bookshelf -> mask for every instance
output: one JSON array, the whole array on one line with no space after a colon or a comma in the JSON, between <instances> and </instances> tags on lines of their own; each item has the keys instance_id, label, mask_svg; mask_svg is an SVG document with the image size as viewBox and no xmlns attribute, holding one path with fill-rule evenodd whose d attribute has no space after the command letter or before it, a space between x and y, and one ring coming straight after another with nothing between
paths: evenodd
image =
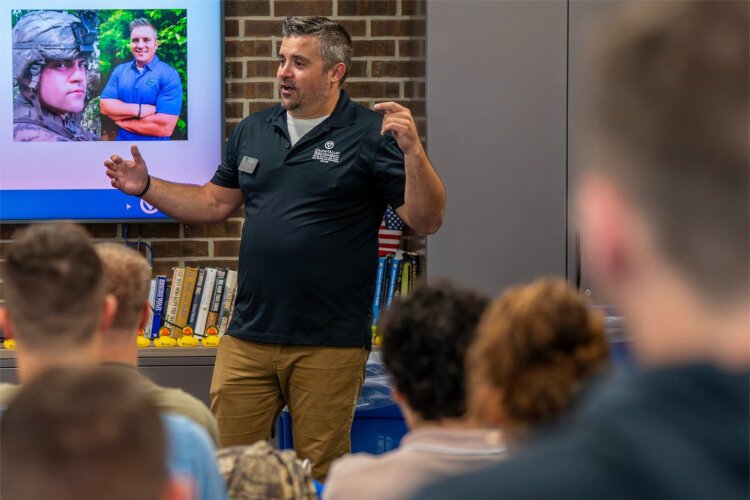
<instances>
[{"instance_id":1,"label":"bookshelf","mask_svg":"<svg viewBox=\"0 0 750 500\"><path fill-rule=\"evenodd\" d=\"M174 387L178 387L191 394L210 406L209 388L217 349L209 347L197 347L195 348L174 348L164 349L154 348L138 349L138 361L139 371L159 385ZM18 383L17 373L16 352L12 350L0 349L0 381L8 383Z\"/></svg>"}]
</instances>

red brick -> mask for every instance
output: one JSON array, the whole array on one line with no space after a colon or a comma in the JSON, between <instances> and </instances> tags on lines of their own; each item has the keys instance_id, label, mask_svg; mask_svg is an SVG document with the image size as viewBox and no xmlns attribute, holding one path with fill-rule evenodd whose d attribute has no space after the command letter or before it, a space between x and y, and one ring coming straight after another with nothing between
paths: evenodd
<instances>
[{"instance_id":1,"label":"red brick","mask_svg":"<svg viewBox=\"0 0 750 500\"><path fill-rule=\"evenodd\" d=\"M264 40L251 40L233 41L225 41L225 57L267 57L271 56L272 45L270 41Z\"/></svg>"},{"instance_id":2,"label":"red brick","mask_svg":"<svg viewBox=\"0 0 750 500\"><path fill-rule=\"evenodd\" d=\"M228 220L218 224L206 225L184 225L184 232L185 238L216 238L237 237L241 236L242 220Z\"/></svg>"},{"instance_id":3,"label":"red brick","mask_svg":"<svg viewBox=\"0 0 750 500\"><path fill-rule=\"evenodd\" d=\"M350 68L349 69L349 73L346 77L367 77L367 60L353 60Z\"/></svg>"},{"instance_id":4,"label":"red brick","mask_svg":"<svg viewBox=\"0 0 750 500\"><path fill-rule=\"evenodd\" d=\"M154 258L173 257L182 257L189 256L193 257L208 256L208 241L184 240L177 241L153 241L151 244L153 251Z\"/></svg>"},{"instance_id":5,"label":"red brick","mask_svg":"<svg viewBox=\"0 0 750 500\"><path fill-rule=\"evenodd\" d=\"M265 110L275 105L278 101L250 101L249 104L248 114L252 114L256 112ZM244 216L244 210L234 214L233 216Z\"/></svg>"},{"instance_id":6,"label":"red brick","mask_svg":"<svg viewBox=\"0 0 750 500\"><path fill-rule=\"evenodd\" d=\"M239 120L226 120L224 128L224 138L222 139L226 140L230 135L235 126L241 121Z\"/></svg>"},{"instance_id":7,"label":"red brick","mask_svg":"<svg viewBox=\"0 0 750 500\"><path fill-rule=\"evenodd\" d=\"M357 57L372 56L391 56L395 55L395 40L355 40L353 43L353 52Z\"/></svg>"},{"instance_id":8,"label":"red brick","mask_svg":"<svg viewBox=\"0 0 750 500\"><path fill-rule=\"evenodd\" d=\"M395 15L397 12L397 0L338 0L338 15L343 16L364 16L387 15Z\"/></svg>"},{"instance_id":9,"label":"red brick","mask_svg":"<svg viewBox=\"0 0 750 500\"><path fill-rule=\"evenodd\" d=\"M426 52L425 48L426 44L424 39L413 39L411 40L398 40L398 55L402 57L424 57Z\"/></svg>"},{"instance_id":10,"label":"red brick","mask_svg":"<svg viewBox=\"0 0 750 500\"><path fill-rule=\"evenodd\" d=\"M240 241L238 240L213 240L214 250L214 256L219 257L236 257L239 255Z\"/></svg>"},{"instance_id":11,"label":"red brick","mask_svg":"<svg viewBox=\"0 0 750 500\"><path fill-rule=\"evenodd\" d=\"M415 80L417 81L411 81L405 82L405 96L409 98L424 98L425 94L426 86L424 81Z\"/></svg>"},{"instance_id":12,"label":"red brick","mask_svg":"<svg viewBox=\"0 0 750 500\"><path fill-rule=\"evenodd\" d=\"M426 12L426 0L402 0L401 14L405 16L424 16Z\"/></svg>"},{"instance_id":13,"label":"red brick","mask_svg":"<svg viewBox=\"0 0 750 500\"><path fill-rule=\"evenodd\" d=\"M374 104L375 103L369 100L357 99L352 98L353 102L354 102L366 108L371 109Z\"/></svg>"},{"instance_id":14,"label":"red brick","mask_svg":"<svg viewBox=\"0 0 750 500\"><path fill-rule=\"evenodd\" d=\"M393 101L409 109L416 121L417 117L425 117L425 100L414 100L394 99ZM385 102L380 100L376 102Z\"/></svg>"},{"instance_id":15,"label":"red brick","mask_svg":"<svg viewBox=\"0 0 750 500\"><path fill-rule=\"evenodd\" d=\"M347 31L351 37L364 36L366 35L366 26L367 24L365 20L337 20Z\"/></svg>"},{"instance_id":16,"label":"red brick","mask_svg":"<svg viewBox=\"0 0 750 500\"><path fill-rule=\"evenodd\" d=\"M420 138L424 138L426 137L427 128L427 124L425 119L417 118L415 121ZM424 139L423 140L424 143Z\"/></svg>"},{"instance_id":17,"label":"red brick","mask_svg":"<svg viewBox=\"0 0 750 500\"><path fill-rule=\"evenodd\" d=\"M256 98L273 98L273 83L269 82L226 82L226 97L229 98L249 99Z\"/></svg>"},{"instance_id":18,"label":"red brick","mask_svg":"<svg viewBox=\"0 0 750 500\"><path fill-rule=\"evenodd\" d=\"M276 0L274 4L274 12L275 16L329 16L333 14L332 0Z\"/></svg>"},{"instance_id":19,"label":"red brick","mask_svg":"<svg viewBox=\"0 0 750 500\"><path fill-rule=\"evenodd\" d=\"M239 21L235 20L227 19L224 24L224 33L225 37L232 37L239 36Z\"/></svg>"},{"instance_id":20,"label":"red brick","mask_svg":"<svg viewBox=\"0 0 750 500\"><path fill-rule=\"evenodd\" d=\"M347 93L348 91L353 98L361 99L366 97L375 98L397 98L399 95L399 82L393 82L361 81L363 82L347 82L346 85Z\"/></svg>"},{"instance_id":21,"label":"red brick","mask_svg":"<svg viewBox=\"0 0 750 500\"><path fill-rule=\"evenodd\" d=\"M262 77L267 77L275 79L277 70L279 66L279 61L272 59L271 60L253 61L246 61L247 78Z\"/></svg>"},{"instance_id":22,"label":"red brick","mask_svg":"<svg viewBox=\"0 0 750 500\"><path fill-rule=\"evenodd\" d=\"M270 0L226 0L224 3L224 12L225 16L259 16L270 15Z\"/></svg>"},{"instance_id":23,"label":"red brick","mask_svg":"<svg viewBox=\"0 0 750 500\"><path fill-rule=\"evenodd\" d=\"M385 61L379 60L372 61L372 77L408 77L412 78L425 76L425 60L398 61L390 60Z\"/></svg>"},{"instance_id":24,"label":"red brick","mask_svg":"<svg viewBox=\"0 0 750 500\"><path fill-rule=\"evenodd\" d=\"M281 22L276 20L246 20L244 23L244 37L251 37L276 36L281 36Z\"/></svg>"},{"instance_id":25,"label":"red brick","mask_svg":"<svg viewBox=\"0 0 750 500\"><path fill-rule=\"evenodd\" d=\"M139 236L146 239L161 238L178 238L180 235L180 223L142 223L140 224L122 224L122 235L124 239L127 234L128 240L137 240Z\"/></svg>"},{"instance_id":26,"label":"red brick","mask_svg":"<svg viewBox=\"0 0 750 500\"><path fill-rule=\"evenodd\" d=\"M170 281L173 273L173 268L181 266L178 260L154 260L152 270L153 275L166 275Z\"/></svg>"},{"instance_id":27,"label":"red brick","mask_svg":"<svg viewBox=\"0 0 750 500\"><path fill-rule=\"evenodd\" d=\"M114 223L92 223L88 224L81 224L90 234L94 238L113 238L117 237L118 233L118 225Z\"/></svg>"},{"instance_id":28,"label":"red brick","mask_svg":"<svg viewBox=\"0 0 750 500\"><path fill-rule=\"evenodd\" d=\"M243 78L243 63L240 61L226 61L225 64L225 78L228 79L239 78Z\"/></svg>"},{"instance_id":29,"label":"red brick","mask_svg":"<svg viewBox=\"0 0 750 500\"><path fill-rule=\"evenodd\" d=\"M230 118L244 118L244 106L242 101L236 101L232 102L226 101L225 104L225 117Z\"/></svg>"},{"instance_id":30,"label":"red brick","mask_svg":"<svg viewBox=\"0 0 750 500\"><path fill-rule=\"evenodd\" d=\"M394 36L398 37L415 36L425 36L425 22L423 18L416 20L371 20L371 36L375 37L382 36Z\"/></svg>"}]
</instances>

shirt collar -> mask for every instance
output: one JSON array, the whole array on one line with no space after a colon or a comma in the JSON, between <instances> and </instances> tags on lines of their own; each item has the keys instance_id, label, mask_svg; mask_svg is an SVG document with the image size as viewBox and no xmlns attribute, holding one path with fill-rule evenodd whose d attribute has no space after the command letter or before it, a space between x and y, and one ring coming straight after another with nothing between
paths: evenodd
<instances>
[{"instance_id":1,"label":"shirt collar","mask_svg":"<svg viewBox=\"0 0 750 500\"><path fill-rule=\"evenodd\" d=\"M331 127L345 127L352 124L355 120L356 110L347 92L343 88L340 92L340 96L336 106L332 114L328 117L327 122ZM267 122L272 123L282 128L286 128L286 110L278 104L275 111L266 118Z\"/></svg>"},{"instance_id":2,"label":"shirt collar","mask_svg":"<svg viewBox=\"0 0 750 500\"><path fill-rule=\"evenodd\" d=\"M144 66L144 70L149 70L153 71L154 67L159 63L158 55L155 54L153 58L150 63L149 63ZM137 71L137 67L135 59L133 59L131 64L133 69Z\"/></svg>"}]
</instances>

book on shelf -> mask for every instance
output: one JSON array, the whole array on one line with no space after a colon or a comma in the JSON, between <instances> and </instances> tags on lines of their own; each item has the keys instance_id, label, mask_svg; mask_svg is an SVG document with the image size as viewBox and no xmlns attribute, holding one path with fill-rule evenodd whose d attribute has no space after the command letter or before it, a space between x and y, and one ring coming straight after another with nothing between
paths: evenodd
<instances>
[{"instance_id":1,"label":"book on shelf","mask_svg":"<svg viewBox=\"0 0 750 500\"><path fill-rule=\"evenodd\" d=\"M146 335L151 339L155 339L159 337L158 332L162 325L162 319L164 312L164 305L167 292L167 286L166 288L167 278L165 275L158 275L154 278L155 282L155 295L153 305L153 314L151 326L151 329L146 331Z\"/></svg>"},{"instance_id":2,"label":"book on shelf","mask_svg":"<svg viewBox=\"0 0 750 500\"><path fill-rule=\"evenodd\" d=\"M388 280L388 288L386 294L385 305L386 309L390 306L394 297L400 295L400 285L403 256L403 252L399 249L391 258Z\"/></svg>"},{"instance_id":3,"label":"book on shelf","mask_svg":"<svg viewBox=\"0 0 750 500\"><path fill-rule=\"evenodd\" d=\"M213 291L215 287L217 272L217 268L207 268L202 294L198 310L194 332L195 335L201 337L205 335L206 323L208 313L213 295Z\"/></svg>"},{"instance_id":4,"label":"book on shelf","mask_svg":"<svg viewBox=\"0 0 750 500\"><path fill-rule=\"evenodd\" d=\"M176 317L182 286L182 282L184 275L184 268L174 267L169 297L167 301L166 311L164 317L163 325L171 329L175 323Z\"/></svg>"},{"instance_id":5,"label":"book on shelf","mask_svg":"<svg viewBox=\"0 0 750 500\"><path fill-rule=\"evenodd\" d=\"M405 255L402 266L401 275L401 283L400 296L406 297L410 294L412 290L411 275L411 263L409 258Z\"/></svg>"},{"instance_id":6,"label":"book on shelf","mask_svg":"<svg viewBox=\"0 0 750 500\"><path fill-rule=\"evenodd\" d=\"M390 275L391 263L393 259L393 253L385 256L385 265L383 281L381 292L379 296L379 305L380 313L382 314L386 307L386 300L388 291L390 284Z\"/></svg>"},{"instance_id":7,"label":"book on shelf","mask_svg":"<svg viewBox=\"0 0 750 500\"><path fill-rule=\"evenodd\" d=\"M155 300L156 284L156 278L151 278L149 285L149 290L148 297L149 311L147 321L143 328L144 332L144 337L150 338L150 334L154 316L153 312Z\"/></svg>"},{"instance_id":8,"label":"book on shelf","mask_svg":"<svg viewBox=\"0 0 750 500\"><path fill-rule=\"evenodd\" d=\"M377 326L378 317L380 309L380 298L382 294L382 290L385 277L385 269L387 258L385 255L378 258L378 266L376 276L375 288L373 298L373 305L372 309L373 319L373 326Z\"/></svg>"},{"instance_id":9,"label":"book on shelf","mask_svg":"<svg viewBox=\"0 0 750 500\"><path fill-rule=\"evenodd\" d=\"M189 317L187 323L193 330L195 333L197 319L205 281L206 273L206 268L199 268L196 283L195 289L192 300Z\"/></svg>"},{"instance_id":10,"label":"book on shelf","mask_svg":"<svg viewBox=\"0 0 750 500\"><path fill-rule=\"evenodd\" d=\"M208 311L205 328L208 328L212 326L218 327L218 318L226 280L227 273L228 269L217 269L216 282L213 294Z\"/></svg>"},{"instance_id":11,"label":"book on shelf","mask_svg":"<svg viewBox=\"0 0 750 500\"><path fill-rule=\"evenodd\" d=\"M222 336L226 331L230 317L230 311L233 305L237 281L237 271L229 269L228 268L224 286L224 290L221 302L217 323L219 332L219 336Z\"/></svg>"},{"instance_id":12,"label":"book on shelf","mask_svg":"<svg viewBox=\"0 0 750 500\"><path fill-rule=\"evenodd\" d=\"M231 302L226 313L220 322L219 327L219 336L223 336L227 331L229 324L231 321L235 303L234 299L236 295L236 284L232 293Z\"/></svg>"},{"instance_id":13,"label":"book on shelf","mask_svg":"<svg viewBox=\"0 0 750 500\"><path fill-rule=\"evenodd\" d=\"M174 338L178 338L182 336L182 331L188 322L193 296L195 290L198 272L198 269L194 267L188 267L183 269L183 275L182 282L177 303L177 307L170 335Z\"/></svg>"}]
</instances>

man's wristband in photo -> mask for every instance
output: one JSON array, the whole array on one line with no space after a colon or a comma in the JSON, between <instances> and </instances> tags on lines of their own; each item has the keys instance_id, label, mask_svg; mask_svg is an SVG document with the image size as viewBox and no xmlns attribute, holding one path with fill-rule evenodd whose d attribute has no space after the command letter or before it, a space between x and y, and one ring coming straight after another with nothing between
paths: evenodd
<instances>
[{"instance_id":1,"label":"man's wristband in photo","mask_svg":"<svg viewBox=\"0 0 750 500\"><path fill-rule=\"evenodd\" d=\"M144 196L148 191L150 187L151 182L151 178L150 175L148 175L147 180L145 187L141 193L135 196L139 198L140 198Z\"/></svg>"},{"instance_id":2,"label":"man's wristband in photo","mask_svg":"<svg viewBox=\"0 0 750 500\"><path fill-rule=\"evenodd\" d=\"M141 119L142 108L142 104L140 102L138 105L138 113L136 117L136 119Z\"/></svg>"}]
</instances>

